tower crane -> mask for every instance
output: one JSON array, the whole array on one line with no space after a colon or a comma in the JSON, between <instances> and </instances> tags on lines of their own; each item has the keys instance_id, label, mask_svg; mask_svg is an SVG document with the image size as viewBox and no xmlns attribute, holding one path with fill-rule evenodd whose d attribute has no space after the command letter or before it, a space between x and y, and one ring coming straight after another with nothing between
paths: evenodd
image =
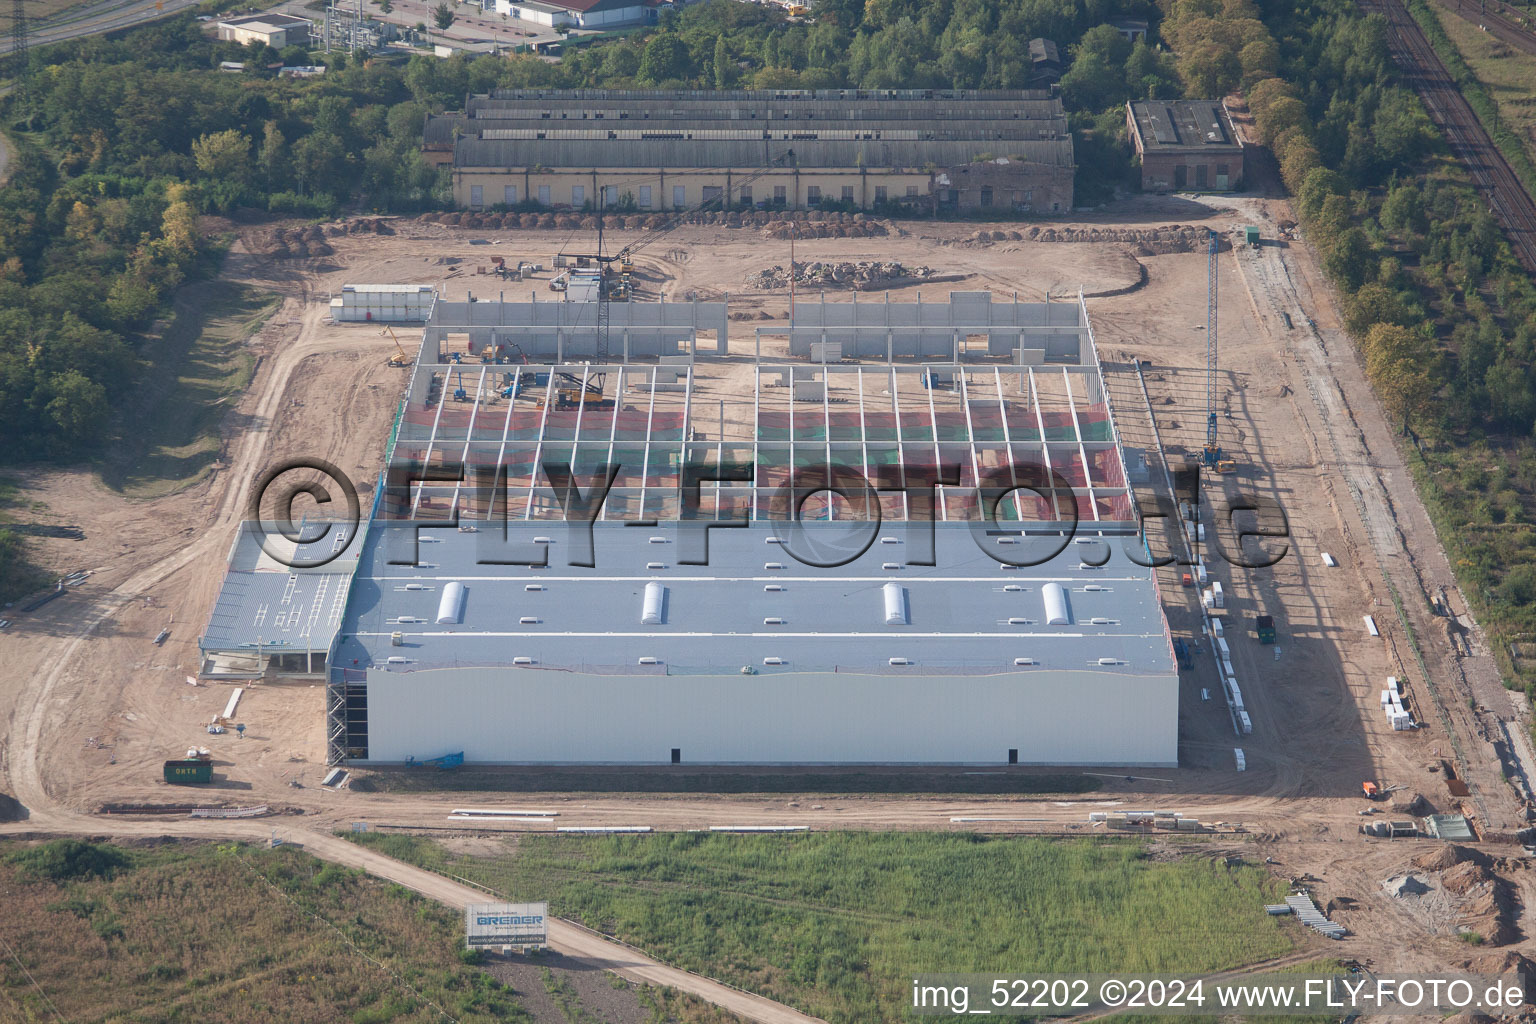
<instances>
[{"instance_id":1,"label":"tower crane","mask_svg":"<svg viewBox=\"0 0 1536 1024\"><path fill-rule=\"evenodd\" d=\"M789 149L762 167L731 183L731 187L680 212L659 226L649 230L640 238L614 253L605 254L603 250L604 222L602 191L598 192L597 227L597 250L595 254L570 256L577 261L590 260L598 265L600 277L598 291L596 359L597 363L605 363L609 356L610 292L607 282L607 266L619 262L622 273L627 274L632 267L633 256L671 231L689 214L703 211L715 205L726 206L729 202L730 191L745 187L774 170L793 163L795 158L794 150Z\"/></svg>"}]
</instances>

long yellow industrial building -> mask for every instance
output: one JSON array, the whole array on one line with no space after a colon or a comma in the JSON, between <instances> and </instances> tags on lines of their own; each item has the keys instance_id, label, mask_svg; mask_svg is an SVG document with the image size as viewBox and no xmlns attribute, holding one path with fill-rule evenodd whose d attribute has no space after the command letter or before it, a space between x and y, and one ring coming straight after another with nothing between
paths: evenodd
<instances>
[{"instance_id":1,"label":"long yellow industrial building","mask_svg":"<svg viewBox=\"0 0 1536 1024\"><path fill-rule=\"evenodd\" d=\"M735 209L806 209L830 206L868 210L899 203L943 210L990 209L1042 214L1065 213L1072 208L1074 163L1071 137L1060 99L1046 91L841 90L835 91L504 90L468 98L464 112L428 117L423 149L434 162L451 164L455 204L467 210L513 207L663 211L691 209L713 199Z\"/></svg>"}]
</instances>

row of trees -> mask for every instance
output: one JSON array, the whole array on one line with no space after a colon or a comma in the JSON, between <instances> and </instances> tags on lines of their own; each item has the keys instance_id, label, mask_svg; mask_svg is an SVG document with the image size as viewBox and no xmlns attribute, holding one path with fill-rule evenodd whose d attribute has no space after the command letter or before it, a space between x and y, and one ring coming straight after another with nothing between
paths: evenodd
<instances>
[{"instance_id":1,"label":"row of trees","mask_svg":"<svg viewBox=\"0 0 1536 1024\"><path fill-rule=\"evenodd\" d=\"M1343 294L1346 326L1361 348L1367 373L1386 408L1416 434L1428 501L1465 589L1478 605L1485 626L1507 638L1536 628L1536 530L1536 435L1536 287L1518 263L1483 201L1452 162L1418 99L1393 71L1384 18L1364 15L1348 0L1311 0L1298 6L1273 7L1267 25L1282 43L1279 75L1252 82L1246 95L1262 138L1273 150L1311 243L1322 255L1324 269Z\"/></svg>"}]
</instances>

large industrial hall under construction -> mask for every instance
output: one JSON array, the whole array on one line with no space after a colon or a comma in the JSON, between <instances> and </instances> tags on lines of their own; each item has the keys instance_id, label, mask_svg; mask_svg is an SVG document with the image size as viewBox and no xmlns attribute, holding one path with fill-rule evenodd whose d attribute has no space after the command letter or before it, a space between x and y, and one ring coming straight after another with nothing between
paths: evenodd
<instances>
[{"instance_id":1,"label":"large industrial hall under construction","mask_svg":"<svg viewBox=\"0 0 1536 1024\"><path fill-rule=\"evenodd\" d=\"M940 302L804 303L794 322L731 338L724 303L615 303L605 333L586 303L547 303L539 316L492 301L437 304L423 334L389 457L396 478L381 483L327 662L331 760L384 764L459 754L478 763L1007 763L1171 765L1177 762L1179 679L1152 569L1142 564L1133 500L1083 301L1024 303L969 291Z\"/></svg>"},{"instance_id":2,"label":"large industrial hall under construction","mask_svg":"<svg viewBox=\"0 0 1536 1024\"><path fill-rule=\"evenodd\" d=\"M431 162L451 164L455 205L464 208L516 207L645 211L692 210L712 201L730 209L880 209L906 205L924 209L1061 213L1073 209L1074 147L1060 97L1044 90L673 91L516 89L469 97L464 112L427 117L423 139L424 154Z\"/></svg>"}]
</instances>

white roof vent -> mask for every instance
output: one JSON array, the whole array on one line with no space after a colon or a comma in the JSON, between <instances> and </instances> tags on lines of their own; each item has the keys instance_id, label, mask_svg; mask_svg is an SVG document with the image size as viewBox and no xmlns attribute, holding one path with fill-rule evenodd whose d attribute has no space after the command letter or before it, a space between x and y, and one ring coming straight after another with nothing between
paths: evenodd
<instances>
[{"instance_id":1,"label":"white roof vent","mask_svg":"<svg viewBox=\"0 0 1536 1024\"><path fill-rule=\"evenodd\" d=\"M667 542L667 538L664 536L652 536L648 538L648 542L652 544L663 544Z\"/></svg>"},{"instance_id":2,"label":"white roof vent","mask_svg":"<svg viewBox=\"0 0 1536 1024\"><path fill-rule=\"evenodd\" d=\"M776 562L766 562L764 565L765 570L779 570L783 568L782 563Z\"/></svg>"},{"instance_id":3,"label":"white roof vent","mask_svg":"<svg viewBox=\"0 0 1536 1024\"><path fill-rule=\"evenodd\" d=\"M1108 625L1113 624L1115 620L1107 617L1093 617L1090 621L1091 624L1096 625Z\"/></svg>"},{"instance_id":4,"label":"white roof vent","mask_svg":"<svg viewBox=\"0 0 1536 1024\"><path fill-rule=\"evenodd\" d=\"M894 571L902 569L901 563L895 562L885 562L882 566L883 569L889 571Z\"/></svg>"},{"instance_id":5,"label":"white roof vent","mask_svg":"<svg viewBox=\"0 0 1536 1024\"><path fill-rule=\"evenodd\" d=\"M544 591L547 588L542 584L533 583L525 585L525 591L532 592Z\"/></svg>"},{"instance_id":6,"label":"white roof vent","mask_svg":"<svg viewBox=\"0 0 1536 1024\"><path fill-rule=\"evenodd\" d=\"M662 624L664 620L664 609L667 587L659 583L647 583L645 587L641 623L648 625Z\"/></svg>"},{"instance_id":7,"label":"white roof vent","mask_svg":"<svg viewBox=\"0 0 1536 1024\"><path fill-rule=\"evenodd\" d=\"M912 664L911 660L905 657L892 657L887 660L890 666L904 666Z\"/></svg>"},{"instance_id":8,"label":"white roof vent","mask_svg":"<svg viewBox=\"0 0 1536 1024\"><path fill-rule=\"evenodd\" d=\"M429 589L426 585L418 583L409 583L404 585L404 590L409 591L423 591Z\"/></svg>"},{"instance_id":9,"label":"white roof vent","mask_svg":"<svg viewBox=\"0 0 1536 1024\"><path fill-rule=\"evenodd\" d=\"M1101 666L1115 666L1123 663L1118 659L1110 657L1105 657L1097 659L1097 664Z\"/></svg>"},{"instance_id":10,"label":"white roof vent","mask_svg":"<svg viewBox=\"0 0 1536 1024\"><path fill-rule=\"evenodd\" d=\"M1003 587L1003 592L1021 592L1025 589L1021 586L1016 584L1010 584Z\"/></svg>"},{"instance_id":11,"label":"white roof vent","mask_svg":"<svg viewBox=\"0 0 1536 1024\"><path fill-rule=\"evenodd\" d=\"M892 536L882 536L880 539L880 543L885 544L895 544L900 543L899 538Z\"/></svg>"},{"instance_id":12,"label":"white roof vent","mask_svg":"<svg viewBox=\"0 0 1536 1024\"><path fill-rule=\"evenodd\" d=\"M1007 620L1009 625L1030 625L1030 620L1023 617L1011 617Z\"/></svg>"},{"instance_id":13,"label":"white roof vent","mask_svg":"<svg viewBox=\"0 0 1536 1024\"><path fill-rule=\"evenodd\" d=\"M437 624L453 624L462 622L467 594L467 590L461 582L453 581L447 584L442 593L436 620Z\"/></svg>"},{"instance_id":14,"label":"white roof vent","mask_svg":"<svg viewBox=\"0 0 1536 1024\"><path fill-rule=\"evenodd\" d=\"M888 583L883 586L883 593L885 624L890 625L909 625L906 588L898 584Z\"/></svg>"},{"instance_id":15,"label":"white roof vent","mask_svg":"<svg viewBox=\"0 0 1536 1024\"><path fill-rule=\"evenodd\" d=\"M766 617L762 620L764 625L781 625L785 623L785 620L781 617Z\"/></svg>"},{"instance_id":16,"label":"white roof vent","mask_svg":"<svg viewBox=\"0 0 1536 1024\"><path fill-rule=\"evenodd\" d=\"M776 536L768 536L763 539L765 544L778 544L782 541Z\"/></svg>"},{"instance_id":17,"label":"white roof vent","mask_svg":"<svg viewBox=\"0 0 1536 1024\"><path fill-rule=\"evenodd\" d=\"M763 659L763 664L766 666L777 666L787 664L783 658L774 656L770 656Z\"/></svg>"},{"instance_id":18,"label":"white roof vent","mask_svg":"<svg viewBox=\"0 0 1536 1024\"><path fill-rule=\"evenodd\" d=\"M1101 592L1107 589L1101 585L1095 584L1088 584L1082 588L1084 592Z\"/></svg>"},{"instance_id":19,"label":"white roof vent","mask_svg":"<svg viewBox=\"0 0 1536 1024\"><path fill-rule=\"evenodd\" d=\"M637 659L638 664L643 665L655 665L660 664L660 659L653 656L642 656Z\"/></svg>"},{"instance_id":20,"label":"white roof vent","mask_svg":"<svg viewBox=\"0 0 1536 1024\"><path fill-rule=\"evenodd\" d=\"M1042 590L1047 624L1052 626L1067 625L1071 624L1071 615L1065 590L1060 583L1051 582L1043 585Z\"/></svg>"},{"instance_id":21,"label":"white roof vent","mask_svg":"<svg viewBox=\"0 0 1536 1024\"><path fill-rule=\"evenodd\" d=\"M529 625L533 624L537 624L541 621L535 616L522 616L519 620L521 624Z\"/></svg>"},{"instance_id":22,"label":"white roof vent","mask_svg":"<svg viewBox=\"0 0 1536 1024\"><path fill-rule=\"evenodd\" d=\"M659 562L649 562L645 565L647 570L658 570L665 569L666 567L665 563Z\"/></svg>"},{"instance_id":23,"label":"white roof vent","mask_svg":"<svg viewBox=\"0 0 1536 1024\"><path fill-rule=\"evenodd\" d=\"M765 592L781 592L785 590L785 586L778 584L768 584L763 587Z\"/></svg>"},{"instance_id":24,"label":"white roof vent","mask_svg":"<svg viewBox=\"0 0 1536 1024\"><path fill-rule=\"evenodd\" d=\"M526 656L515 656L513 659L513 665L531 665L535 663L533 658Z\"/></svg>"},{"instance_id":25,"label":"white roof vent","mask_svg":"<svg viewBox=\"0 0 1536 1024\"><path fill-rule=\"evenodd\" d=\"M1005 536L996 538L996 543L1000 545L1015 545L1019 543L1019 537Z\"/></svg>"},{"instance_id":26,"label":"white roof vent","mask_svg":"<svg viewBox=\"0 0 1536 1024\"><path fill-rule=\"evenodd\" d=\"M1031 666L1036 664L1035 659L1026 657L1019 657L1014 659L1013 664L1016 666Z\"/></svg>"}]
</instances>

